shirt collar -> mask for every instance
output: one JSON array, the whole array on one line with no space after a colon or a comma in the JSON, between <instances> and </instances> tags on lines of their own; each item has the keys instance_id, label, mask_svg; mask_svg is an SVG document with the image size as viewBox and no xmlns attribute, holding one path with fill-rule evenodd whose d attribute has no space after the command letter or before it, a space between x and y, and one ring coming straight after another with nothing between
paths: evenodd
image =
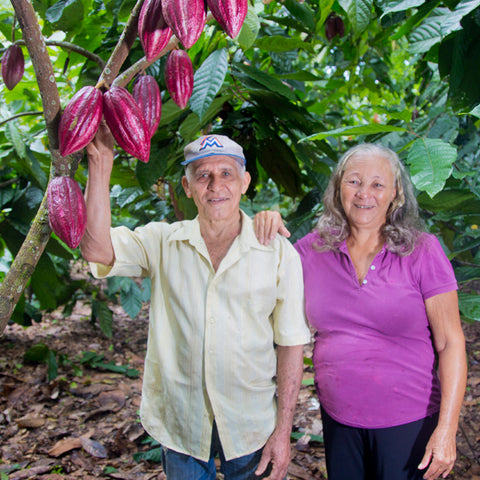
<instances>
[{"instance_id":1,"label":"shirt collar","mask_svg":"<svg viewBox=\"0 0 480 480\"><path fill-rule=\"evenodd\" d=\"M168 237L168 241L189 241L191 245L200 250L204 250L204 242L200 232L200 223L199 223L198 215L193 220L189 220L178 222L177 226ZM252 220L240 209L240 213L242 217L242 228L240 234L237 238L241 251L246 251L251 248L268 251L274 250L271 244L267 246L262 245L256 238Z\"/></svg>"}]
</instances>

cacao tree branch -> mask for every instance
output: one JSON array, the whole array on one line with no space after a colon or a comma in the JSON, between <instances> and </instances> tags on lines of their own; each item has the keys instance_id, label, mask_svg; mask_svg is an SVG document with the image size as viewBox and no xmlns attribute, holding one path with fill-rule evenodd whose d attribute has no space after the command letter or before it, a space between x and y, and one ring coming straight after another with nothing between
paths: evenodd
<instances>
[{"instance_id":1,"label":"cacao tree branch","mask_svg":"<svg viewBox=\"0 0 480 480\"><path fill-rule=\"evenodd\" d=\"M108 61L104 68L97 84L97 87L105 86L109 87L117 76L137 36L138 28L138 17L144 0L138 0L134 7L117 44Z\"/></svg>"},{"instance_id":2,"label":"cacao tree branch","mask_svg":"<svg viewBox=\"0 0 480 480\"><path fill-rule=\"evenodd\" d=\"M23 116L39 115L43 114L43 111L32 111L28 112L21 112L10 117L4 120L0 121L0 126L10 121L14 120Z\"/></svg>"},{"instance_id":3,"label":"cacao tree branch","mask_svg":"<svg viewBox=\"0 0 480 480\"><path fill-rule=\"evenodd\" d=\"M44 39L33 7L28 0L11 0L35 73L41 97L49 144L52 160L51 175L61 174L66 175L71 173L74 162L69 158L61 157L58 150L58 125L61 109L59 96L52 64L46 48ZM40 258L51 235L51 231L48 222L48 213L46 205L46 197L44 197L30 229L0 287L0 333L3 333L17 303Z\"/></svg>"},{"instance_id":4,"label":"cacao tree branch","mask_svg":"<svg viewBox=\"0 0 480 480\"><path fill-rule=\"evenodd\" d=\"M63 41L49 40L45 40L45 44L49 46L57 46L62 48L62 49L71 51L79 54L90 60L94 61L96 63L103 69L105 66L105 61L99 56L90 51L70 42ZM25 45L25 42L22 40L15 42L19 45Z\"/></svg>"}]
</instances>

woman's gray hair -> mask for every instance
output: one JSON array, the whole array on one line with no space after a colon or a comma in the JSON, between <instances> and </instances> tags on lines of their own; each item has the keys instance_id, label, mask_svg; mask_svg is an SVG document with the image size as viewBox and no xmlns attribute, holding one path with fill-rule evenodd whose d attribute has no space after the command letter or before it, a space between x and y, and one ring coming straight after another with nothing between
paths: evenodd
<instances>
[{"instance_id":1,"label":"woman's gray hair","mask_svg":"<svg viewBox=\"0 0 480 480\"><path fill-rule=\"evenodd\" d=\"M323 197L323 212L317 224L316 229L323 241L318 247L321 251L332 250L337 250L339 246L348 236L350 232L348 221L341 202L340 191L341 183L347 164L354 156L367 154L380 156L388 160L391 166L395 181L396 195L387 212L386 222L382 228L381 233L385 239L386 247L391 251L400 255L408 255L413 252L423 229L419 214L413 186L409 176L396 153L390 149L381 145L364 143L351 148L342 156L333 172Z\"/></svg>"}]
</instances>

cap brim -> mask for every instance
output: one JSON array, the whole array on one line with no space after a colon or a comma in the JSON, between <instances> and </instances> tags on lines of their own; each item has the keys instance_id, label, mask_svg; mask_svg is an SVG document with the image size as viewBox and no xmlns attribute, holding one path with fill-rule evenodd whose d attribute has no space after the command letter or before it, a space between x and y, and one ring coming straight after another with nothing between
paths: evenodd
<instances>
[{"instance_id":1,"label":"cap brim","mask_svg":"<svg viewBox=\"0 0 480 480\"><path fill-rule=\"evenodd\" d=\"M185 166L197 160L208 157L215 156L225 156L230 157L238 161L243 165L245 165L246 161L244 157L237 155L225 153L220 153L214 152L216 153L208 153L191 158L187 160L185 160L180 164Z\"/></svg>"}]
</instances>

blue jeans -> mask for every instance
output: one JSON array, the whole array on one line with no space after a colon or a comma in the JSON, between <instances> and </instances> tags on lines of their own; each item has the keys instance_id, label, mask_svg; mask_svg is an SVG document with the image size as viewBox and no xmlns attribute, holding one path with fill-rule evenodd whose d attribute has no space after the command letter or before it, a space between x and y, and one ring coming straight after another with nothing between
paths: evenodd
<instances>
[{"instance_id":1,"label":"blue jeans","mask_svg":"<svg viewBox=\"0 0 480 480\"><path fill-rule=\"evenodd\" d=\"M162 460L163 468L168 480L215 480L217 477L216 473L215 458L218 454L221 462L221 466L220 470L223 475L225 480L257 480L267 477L270 472L270 466L263 475L257 477L254 473L259 463L262 453L262 449L248 455L226 461L224 456L217 429L214 423L212 435L212 440L210 458L208 462L202 461L193 457L162 447Z\"/></svg>"}]
</instances>

